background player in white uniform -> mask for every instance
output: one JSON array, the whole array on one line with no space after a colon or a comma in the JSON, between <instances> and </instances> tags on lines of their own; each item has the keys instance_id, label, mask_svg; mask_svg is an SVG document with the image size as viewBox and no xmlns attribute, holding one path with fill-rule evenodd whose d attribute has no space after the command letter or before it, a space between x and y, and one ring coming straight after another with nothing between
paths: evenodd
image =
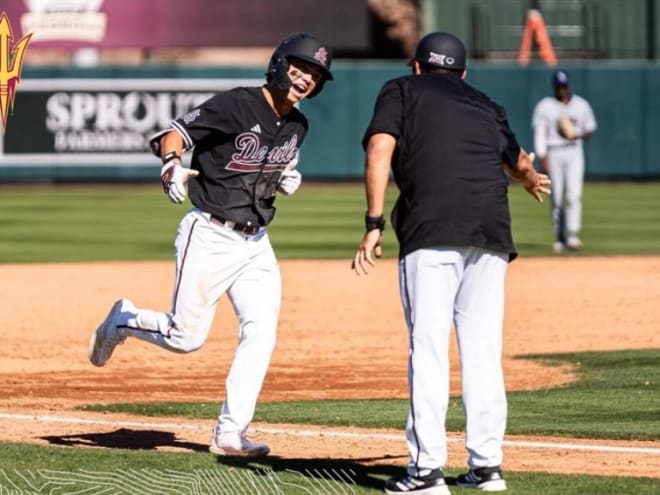
<instances>
[{"instance_id":1,"label":"background player in white uniform","mask_svg":"<svg viewBox=\"0 0 660 495\"><path fill-rule=\"evenodd\" d=\"M399 244L399 282L403 308L409 331L409 355L408 376L410 403L406 431L409 459L406 477L388 479L384 487L387 494L415 493L431 495L449 495L442 470L448 458L445 425L449 396L449 335L453 322L459 343L469 471L457 477L457 485L496 492L507 488L501 469L503 456L502 445L506 424L507 406L501 361L505 282L508 263L517 256L512 238L507 193L508 175L521 182L538 201L547 190L548 177L533 170L533 156L522 150L508 124L505 110L465 82L466 54L464 44L452 34L440 32L427 35L418 42L411 75L389 80L380 91L371 121L362 141L366 149L367 230L354 258L353 267L358 274L366 273L373 263L372 250L378 257L384 223L383 210L390 169L400 192L391 218Z\"/></svg>"},{"instance_id":2,"label":"background player in white uniform","mask_svg":"<svg viewBox=\"0 0 660 495\"><path fill-rule=\"evenodd\" d=\"M532 125L534 132L534 147L544 171L551 178L552 220L555 237L553 248L557 253L567 248L575 251L583 246L580 237L582 223L582 197L585 163L583 144L596 130L597 125L591 105L581 96L571 93L569 75L564 71L559 70L552 75L553 96L545 97L538 102L533 112Z\"/></svg>"},{"instance_id":3,"label":"background player in white uniform","mask_svg":"<svg viewBox=\"0 0 660 495\"><path fill-rule=\"evenodd\" d=\"M89 359L95 366L104 366L117 345L129 337L134 337L174 352L187 353L200 348L206 340L221 296L227 292L239 321L239 342L226 381L226 396L211 439L210 451L217 454L244 455L266 455L270 449L265 445L252 443L246 437L275 343L281 296L280 271L266 229L273 217L276 191L288 194L295 192L301 183L301 174L292 168L308 128L307 119L293 106L303 99L314 97L330 79L331 51L325 44L307 33L289 35L274 51L266 74L267 82L263 87L238 88L218 94L173 122L151 140L152 149L163 161L161 174L164 190L173 203L183 203L188 188L193 207L180 222L175 242L176 274L171 309L167 312L139 309L127 298L117 301L106 318L90 338ZM181 153L193 149L190 170L181 166Z\"/></svg>"}]
</instances>

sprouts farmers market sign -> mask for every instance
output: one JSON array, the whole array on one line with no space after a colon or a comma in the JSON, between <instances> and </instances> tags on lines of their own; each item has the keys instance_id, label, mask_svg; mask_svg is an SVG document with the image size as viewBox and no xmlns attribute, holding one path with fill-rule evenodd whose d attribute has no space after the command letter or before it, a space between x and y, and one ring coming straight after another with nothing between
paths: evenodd
<instances>
[{"instance_id":1,"label":"sprouts farmers market sign","mask_svg":"<svg viewBox=\"0 0 660 495\"><path fill-rule=\"evenodd\" d=\"M217 92L241 85L258 86L264 81L249 79L32 79L23 80L15 102L20 111L15 112L4 136L0 158L0 164L35 165L56 164L71 165L82 163L88 165L154 163L149 153L148 139L154 133L167 127L170 121L185 113Z\"/></svg>"}]
</instances>

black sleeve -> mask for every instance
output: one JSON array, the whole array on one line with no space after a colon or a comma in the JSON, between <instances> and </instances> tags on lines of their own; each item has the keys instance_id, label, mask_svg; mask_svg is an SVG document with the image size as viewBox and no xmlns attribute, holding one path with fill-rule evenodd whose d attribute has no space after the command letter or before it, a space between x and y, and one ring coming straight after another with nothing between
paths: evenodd
<instances>
[{"instance_id":1,"label":"black sleeve","mask_svg":"<svg viewBox=\"0 0 660 495\"><path fill-rule=\"evenodd\" d=\"M230 92L223 92L212 97L173 121L170 126L176 130L182 135L186 149L192 148L194 144L214 133L220 133L227 134L234 131L234 116L235 99L231 97Z\"/></svg>"},{"instance_id":2,"label":"black sleeve","mask_svg":"<svg viewBox=\"0 0 660 495\"><path fill-rule=\"evenodd\" d=\"M378 96L376 101L372 118L362 140L362 145L365 150L370 136L377 133L388 133L398 139L401 135L401 131L403 122L403 92L400 80L395 79L387 82L382 88Z\"/></svg>"},{"instance_id":3,"label":"black sleeve","mask_svg":"<svg viewBox=\"0 0 660 495\"><path fill-rule=\"evenodd\" d=\"M502 149L501 153L502 161L512 168L516 168L520 151L520 146L512 130L509 125L506 112L501 106L496 105L496 116L498 128L501 137Z\"/></svg>"}]
</instances>

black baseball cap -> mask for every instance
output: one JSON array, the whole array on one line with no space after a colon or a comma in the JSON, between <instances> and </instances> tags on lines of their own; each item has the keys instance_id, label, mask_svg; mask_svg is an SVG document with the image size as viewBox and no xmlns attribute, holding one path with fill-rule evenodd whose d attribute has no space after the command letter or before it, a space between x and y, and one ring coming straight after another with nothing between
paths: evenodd
<instances>
[{"instance_id":1,"label":"black baseball cap","mask_svg":"<svg viewBox=\"0 0 660 495\"><path fill-rule=\"evenodd\" d=\"M466 68L466 50L462 41L451 33L445 32L434 32L426 35L419 40L414 57L407 65L412 65L412 61L416 60L424 64L451 69L460 70Z\"/></svg>"}]
</instances>

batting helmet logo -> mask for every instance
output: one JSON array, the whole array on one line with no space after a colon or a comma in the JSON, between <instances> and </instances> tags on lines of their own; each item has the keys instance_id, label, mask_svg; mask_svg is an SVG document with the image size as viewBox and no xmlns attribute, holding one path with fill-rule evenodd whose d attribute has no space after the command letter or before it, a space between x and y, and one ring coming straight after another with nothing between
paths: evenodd
<instances>
[{"instance_id":1,"label":"batting helmet logo","mask_svg":"<svg viewBox=\"0 0 660 495\"><path fill-rule=\"evenodd\" d=\"M325 47L320 47L317 51L313 56L313 58L323 65L325 67L327 67L328 63L328 52Z\"/></svg>"}]
</instances>

